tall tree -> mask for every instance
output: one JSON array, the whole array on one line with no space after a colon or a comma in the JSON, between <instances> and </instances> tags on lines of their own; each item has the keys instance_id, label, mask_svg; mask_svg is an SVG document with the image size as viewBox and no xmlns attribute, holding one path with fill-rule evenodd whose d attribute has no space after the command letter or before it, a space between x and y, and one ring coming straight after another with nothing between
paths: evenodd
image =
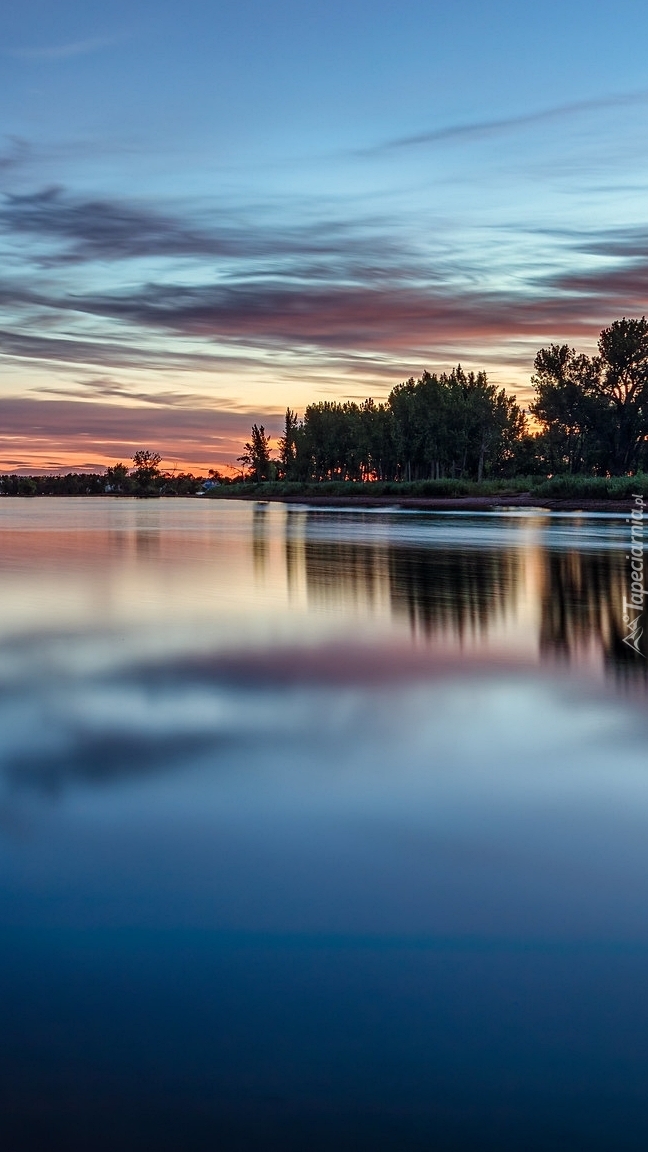
<instances>
[{"instance_id":1,"label":"tall tree","mask_svg":"<svg viewBox=\"0 0 648 1152\"><path fill-rule=\"evenodd\" d=\"M295 479L297 456L297 442L300 425L296 413L287 407L284 422L284 431L278 442L279 456L279 468L281 477L285 479Z\"/></svg>"},{"instance_id":2,"label":"tall tree","mask_svg":"<svg viewBox=\"0 0 648 1152\"><path fill-rule=\"evenodd\" d=\"M614 415L610 457L610 471L619 474L635 470L642 458L642 452L648 432L648 323L645 316L640 319L620 319L602 331L598 345L599 351L597 389L598 395Z\"/></svg>"},{"instance_id":3,"label":"tall tree","mask_svg":"<svg viewBox=\"0 0 648 1152\"><path fill-rule=\"evenodd\" d=\"M269 480L271 462L270 453L270 440L266 433L263 425L258 426L254 424L251 431L251 440L244 445L244 452L237 460L248 468L248 476L258 482Z\"/></svg>"},{"instance_id":4,"label":"tall tree","mask_svg":"<svg viewBox=\"0 0 648 1152\"><path fill-rule=\"evenodd\" d=\"M162 458L159 453L148 450L138 450L132 458L134 466L132 475L136 482L142 486L150 486L159 478L160 474L159 466Z\"/></svg>"},{"instance_id":5,"label":"tall tree","mask_svg":"<svg viewBox=\"0 0 648 1152\"><path fill-rule=\"evenodd\" d=\"M535 372L532 379L536 397L528 409L542 426L549 471L575 473L601 466L606 453L600 442L606 438L607 404L601 399L598 389L599 368L597 362L585 355L579 355L567 345L554 344L537 352L534 363Z\"/></svg>"},{"instance_id":6,"label":"tall tree","mask_svg":"<svg viewBox=\"0 0 648 1152\"><path fill-rule=\"evenodd\" d=\"M572 472L587 471L621 474L635 471L644 461L648 431L648 322L644 318L618 320L601 332L596 358L580 355L566 345L553 345L537 352L533 382L537 396L530 410L542 425L551 470Z\"/></svg>"}]
</instances>

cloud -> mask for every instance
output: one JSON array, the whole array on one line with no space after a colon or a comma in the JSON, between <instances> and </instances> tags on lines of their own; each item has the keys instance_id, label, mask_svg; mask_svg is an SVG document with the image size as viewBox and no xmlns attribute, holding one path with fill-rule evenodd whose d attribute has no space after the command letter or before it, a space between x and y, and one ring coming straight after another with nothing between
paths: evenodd
<instances>
[{"instance_id":1,"label":"cloud","mask_svg":"<svg viewBox=\"0 0 648 1152\"><path fill-rule=\"evenodd\" d=\"M438 259L410 248L385 221L321 222L296 228L259 223L247 228L226 214L213 225L139 203L106 198L83 199L54 187L28 195L6 197L0 211L0 227L13 234L56 245L53 276L36 280L33 269L19 264L21 280L0 282L0 301L7 318L0 332L0 352L7 358L88 366L100 378L112 369L150 370L230 368L243 380L251 368L269 380L275 367L283 376L322 369L333 392L342 375L395 381L413 365L493 358L498 348L499 362L520 369L525 355L531 365L529 346L559 339L590 342L615 315L644 312L648 288L648 231L644 228L536 234L544 245L551 242L565 271L529 271L511 287L496 288L490 274L452 262L452 251L442 251ZM168 257L159 281L137 283L137 269L128 268L126 286L109 291L95 289L106 281L102 269L84 268L83 278L65 271L72 262L145 256ZM175 278L173 258L195 257L204 262L191 272L184 262ZM105 381L97 386L96 396L119 399L119 389ZM129 394L143 405L151 406L150 392L145 387ZM183 400L168 393L162 405L182 406Z\"/></svg>"},{"instance_id":2,"label":"cloud","mask_svg":"<svg viewBox=\"0 0 648 1152\"><path fill-rule=\"evenodd\" d=\"M138 448L148 444L161 452L166 466L176 461L182 467L188 464L210 466L224 460L234 463L241 450L240 445L248 436L251 423L259 417L258 411L234 410L222 407L195 406L189 409L173 405L141 406L60 399L37 399L14 397L0 400L0 459L47 460L91 455L106 461L121 459L128 460ZM265 424L271 434L278 434L281 426L281 416L264 414Z\"/></svg>"},{"instance_id":3,"label":"cloud","mask_svg":"<svg viewBox=\"0 0 648 1152\"><path fill-rule=\"evenodd\" d=\"M6 195L0 211L0 228L9 236L29 236L41 241L59 243L59 250L34 251L32 255L38 262L53 265L97 260L110 261L147 257L192 257L202 260L214 258L234 259L334 259L348 264L354 257L368 259L376 249L376 223L371 231L368 223L352 226L340 221L328 221L296 227L277 227L235 223L232 212L222 213L218 225L201 226L146 204L106 198L86 199L70 196L64 189L55 186L26 195ZM396 258L399 253L387 236L382 235L380 244L383 260Z\"/></svg>"},{"instance_id":4,"label":"cloud","mask_svg":"<svg viewBox=\"0 0 648 1152\"><path fill-rule=\"evenodd\" d=\"M23 165L31 153L31 148L27 141L20 137L12 136L7 138L8 146L3 152L0 152L0 173L5 173Z\"/></svg>"},{"instance_id":5,"label":"cloud","mask_svg":"<svg viewBox=\"0 0 648 1152\"><path fill-rule=\"evenodd\" d=\"M117 400L126 401L130 406L137 404L142 406L182 408L193 410L205 408L205 395L170 389L158 390L154 392L140 390L120 381L107 377L79 379L76 383L77 387L81 391L83 399L100 400ZM75 400L79 398L79 392L63 386L49 386L40 384L37 390L40 396L53 395ZM235 401L221 398L218 406L235 411L239 408Z\"/></svg>"},{"instance_id":6,"label":"cloud","mask_svg":"<svg viewBox=\"0 0 648 1152\"><path fill-rule=\"evenodd\" d=\"M148 285L127 293L51 297L50 307L59 313L58 328L69 328L73 314L87 314L99 324L124 324L124 340L91 340L0 329L0 352L9 356L99 367L194 367L228 363L241 371L244 367L240 350L249 361L271 354L337 358L340 367L356 355L428 359L435 349L477 349L491 343L504 344L523 337L537 339L591 335L618 311L620 296L633 302L648 283L648 266L642 264L632 269L619 268L603 273L561 275L537 284L525 294L461 289L451 285L418 285L380 280L355 284L317 283L297 285L263 281L228 285ZM184 354L177 338L191 343Z\"/></svg>"},{"instance_id":7,"label":"cloud","mask_svg":"<svg viewBox=\"0 0 648 1152\"><path fill-rule=\"evenodd\" d=\"M626 264L605 270L599 269L562 274L555 277L553 282L557 291L564 295L569 302L579 301L583 311L590 311L604 303L607 317L606 323L621 313L628 315L645 315L648 311L648 256L642 256Z\"/></svg>"},{"instance_id":8,"label":"cloud","mask_svg":"<svg viewBox=\"0 0 648 1152\"><path fill-rule=\"evenodd\" d=\"M112 37L96 37L55 45L22 47L4 50L4 54L21 60L32 61L41 61L67 59L90 54L115 45L121 41L123 37L110 36Z\"/></svg>"},{"instance_id":9,"label":"cloud","mask_svg":"<svg viewBox=\"0 0 648 1152\"><path fill-rule=\"evenodd\" d=\"M160 344L154 348L147 345L141 336L131 334L130 342L104 339L77 339L68 334L47 336L25 330L30 321L23 321L22 330L0 329L0 357L13 361L41 361L45 363L86 366L96 369L127 368L145 370L155 369L159 374L171 370L191 370L230 366L241 368L246 364L245 357L240 354L230 358L225 350L210 349L207 345L203 351L188 348L182 351ZM64 327L63 318L58 316L59 324Z\"/></svg>"},{"instance_id":10,"label":"cloud","mask_svg":"<svg viewBox=\"0 0 648 1152\"><path fill-rule=\"evenodd\" d=\"M224 286L217 284L188 287L180 285L150 285L129 294L73 297L60 305L106 319L124 321L139 329L152 329L194 339L261 347L316 348L333 351L407 351L430 348L439 343L462 342L553 332L560 323L568 329L589 324L592 318L591 302L568 294L568 284L560 282L560 294L541 285L526 297L510 293L459 289L450 285L413 285L399 281L355 284L292 285L277 281Z\"/></svg>"},{"instance_id":11,"label":"cloud","mask_svg":"<svg viewBox=\"0 0 648 1152\"><path fill-rule=\"evenodd\" d=\"M368 148L356 150L354 156L370 157L406 149L473 139L478 140L595 111L626 107L648 102L648 90L643 89L634 92L581 101L575 101L512 117L496 118L446 126L388 140Z\"/></svg>"},{"instance_id":12,"label":"cloud","mask_svg":"<svg viewBox=\"0 0 648 1152\"><path fill-rule=\"evenodd\" d=\"M611 258L628 262L632 262L648 256L648 230L645 226L600 230L595 233L584 233L576 234L573 247L583 253Z\"/></svg>"},{"instance_id":13,"label":"cloud","mask_svg":"<svg viewBox=\"0 0 648 1152\"><path fill-rule=\"evenodd\" d=\"M210 235L147 207L105 199L82 200L66 197L62 189L53 187L28 195L7 196L0 212L0 225L7 232L34 236L51 241L57 241L66 246L63 254L49 254L48 262L74 262L99 259L110 260L147 256L180 256L233 255L237 249L235 238Z\"/></svg>"},{"instance_id":14,"label":"cloud","mask_svg":"<svg viewBox=\"0 0 648 1152\"><path fill-rule=\"evenodd\" d=\"M103 365L110 367L140 367L161 364L162 355L123 343L96 340L78 339L68 336L44 336L31 332L0 329L0 355L11 358L71 364ZM170 360L169 354L164 354L164 363ZM194 362L194 358L187 357L184 362Z\"/></svg>"}]
</instances>

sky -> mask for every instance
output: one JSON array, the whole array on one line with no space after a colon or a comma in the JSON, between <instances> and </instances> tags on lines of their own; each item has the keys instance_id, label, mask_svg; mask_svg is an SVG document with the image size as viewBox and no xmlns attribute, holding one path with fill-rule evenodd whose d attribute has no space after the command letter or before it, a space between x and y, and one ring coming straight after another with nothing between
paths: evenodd
<instances>
[{"instance_id":1,"label":"sky","mask_svg":"<svg viewBox=\"0 0 648 1152\"><path fill-rule=\"evenodd\" d=\"M128 459L141 446L161 451L164 466L197 470L234 465L253 421L278 434L286 405L300 412L310 400L385 398L394 385L424 369L479 368L527 404L536 350L554 341L593 351L600 329L622 315L644 315L648 290L648 6L632 0L530 4L503 0L302 2L179 0L23 0L0 13L0 471L90 469Z\"/></svg>"}]
</instances>

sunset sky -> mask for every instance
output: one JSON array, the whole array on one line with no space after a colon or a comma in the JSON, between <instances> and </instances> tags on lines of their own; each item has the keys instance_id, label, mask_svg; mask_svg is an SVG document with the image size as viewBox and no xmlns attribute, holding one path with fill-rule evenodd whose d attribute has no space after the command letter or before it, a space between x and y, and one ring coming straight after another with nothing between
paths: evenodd
<instances>
[{"instance_id":1,"label":"sunset sky","mask_svg":"<svg viewBox=\"0 0 648 1152\"><path fill-rule=\"evenodd\" d=\"M547 0L540 5L506 2L381 0L267 1L163 0L26 0L4 5L0 17L0 240L3 250L0 289L0 470L9 471L93 467L127 459L140 446L160 450L165 464L202 469L234 461L253 419L278 432L286 404L299 410L311 399L383 398L396 383L425 368L478 367L526 401L535 351L552 340L592 349L600 327L617 317L648 311L648 6L632 0L599 3Z\"/></svg>"}]
</instances>

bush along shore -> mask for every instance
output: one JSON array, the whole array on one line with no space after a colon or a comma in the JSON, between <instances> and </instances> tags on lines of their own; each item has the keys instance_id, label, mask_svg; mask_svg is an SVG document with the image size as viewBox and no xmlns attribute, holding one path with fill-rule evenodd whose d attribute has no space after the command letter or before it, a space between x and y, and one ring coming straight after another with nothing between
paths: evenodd
<instances>
[{"instance_id":1,"label":"bush along shore","mask_svg":"<svg viewBox=\"0 0 648 1152\"><path fill-rule=\"evenodd\" d=\"M19 496L23 497L52 496L109 496L154 497L193 496L201 493L211 481L188 474L166 478L162 475L144 483L129 480L119 485L110 484L105 473L68 473L63 475L22 475L10 474L0 475L0 496Z\"/></svg>"},{"instance_id":2,"label":"bush along shore","mask_svg":"<svg viewBox=\"0 0 648 1152\"><path fill-rule=\"evenodd\" d=\"M476 481L447 479L414 481L325 481L315 482L234 480L193 477L191 484L166 484L162 475L159 484L138 482L115 489L106 481L106 474L68 474L64 476L0 476L0 496L104 496L138 498L166 498L180 495L213 499L232 499L337 506L396 506L416 508L483 509L503 507L535 507L611 511L625 511L636 493L648 498L648 474L639 473L632 477L555 476L549 479L534 476Z\"/></svg>"},{"instance_id":3,"label":"bush along shore","mask_svg":"<svg viewBox=\"0 0 648 1152\"><path fill-rule=\"evenodd\" d=\"M104 473L68 473L64 475L22 475L8 474L0 476L0 496L125 496L150 498L199 495L221 479L218 473L212 470L207 478L197 477L190 473L165 472L160 468L161 460L159 453L148 450L139 450L132 458L133 468L120 463L108 468Z\"/></svg>"},{"instance_id":4,"label":"bush along shore","mask_svg":"<svg viewBox=\"0 0 648 1152\"><path fill-rule=\"evenodd\" d=\"M240 499L335 506L394 506L415 508L475 510L506 507L518 507L592 511L625 511L636 493L648 498L648 473L629 477L612 477L556 476L551 478L525 477L477 482L462 480L433 480L409 482L353 481L294 482L280 481L240 481L211 488L204 495L211 499Z\"/></svg>"}]
</instances>

